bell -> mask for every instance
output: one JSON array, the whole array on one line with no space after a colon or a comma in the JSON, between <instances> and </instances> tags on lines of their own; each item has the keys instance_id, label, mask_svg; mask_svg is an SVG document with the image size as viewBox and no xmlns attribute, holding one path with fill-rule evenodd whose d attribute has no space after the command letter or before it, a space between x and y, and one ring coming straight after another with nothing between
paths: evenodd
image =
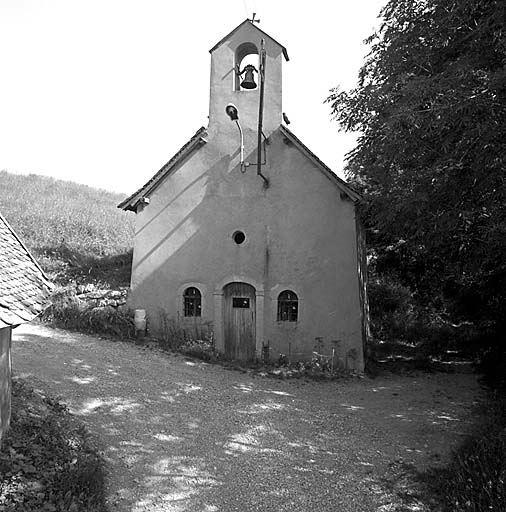
<instances>
[{"instance_id":1,"label":"bell","mask_svg":"<svg viewBox=\"0 0 506 512\"><path fill-rule=\"evenodd\" d=\"M241 84L240 84L242 88L249 89L254 89L258 86L257 85L254 80L254 73L256 69L253 65L249 64L247 65L246 65L241 74L245 73L245 75L244 79Z\"/></svg>"}]
</instances>

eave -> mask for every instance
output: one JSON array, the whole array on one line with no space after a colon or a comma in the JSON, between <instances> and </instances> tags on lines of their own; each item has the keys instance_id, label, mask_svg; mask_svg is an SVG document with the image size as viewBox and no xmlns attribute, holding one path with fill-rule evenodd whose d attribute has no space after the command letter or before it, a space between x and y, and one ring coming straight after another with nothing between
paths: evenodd
<instances>
[{"instance_id":1,"label":"eave","mask_svg":"<svg viewBox=\"0 0 506 512\"><path fill-rule=\"evenodd\" d=\"M341 192L347 196L354 203L360 200L361 198L360 194L353 189L350 185L340 178L323 162L284 125L280 125L280 130L283 136L287 138L291 142L315 165L339 188Z\"/></svg>"},{"instance_id":2,"label":"eave","mask_svg":"<svg viewBox=\"0 0 506 512\"><path fill-rule=\"evenodd\" d=\"M227 40L237 31L243 26L247 23L249 23L258 31L264 36L268 38L278 45L281 49L286 61L290 61L288 55L286 48L277 41L271 36L262 30L256 25L252 23L249 19L247 19L240 24L234 29L224 37L214 46L208 51L211 53Z\"/></svg>"},{"instance_id":3,"label":"eave","mask_svg":"<svg viewBox=\"0 0 506 512\"><path fill-rule=\"evenodd\" d=\"M180 149L149 181L138 190L118 205L118 208L122 208L123 210L136 212L138 204L155 189L166 176L180 163L189 156L192 152L200 147L207 142L207 130L202 126L189 141L184 145Z\"/></svg>"}]
</instances>

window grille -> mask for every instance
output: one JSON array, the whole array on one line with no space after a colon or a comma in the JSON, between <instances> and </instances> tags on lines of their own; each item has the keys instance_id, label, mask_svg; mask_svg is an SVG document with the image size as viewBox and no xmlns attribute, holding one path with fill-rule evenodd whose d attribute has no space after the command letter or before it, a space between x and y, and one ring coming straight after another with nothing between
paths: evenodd
<instances>
[{"instance_id":1,"label":"window grille","mask_svg":"<svg viewBox=\"0 0 506 512\"><path fill-rule=\"evenodd\" d=\"M250 308L250 300L249 298L237 297L233 297L232 300L232 307L235 308Z\"/></svg>"},{"instance_id":2,"label":"window grille","mask_svg":"<svg viewBox=\"0 0 506 512\"><path fill-rule=\"evenodd\" d=\"M298 297L294 292L289 290L285 290L279 294L278 299L278 307L277 320L285 322L296 322L298 319Z\"/></svg>"},{"instance_id":3,"label":"window grille","mask_svg":"<svg viewBox=\"0 0 506 512\"><path fill-rule=\"evenodd\" d=\"M196 287L190 287L185 290L183 297L184 299L184 317L201 317L201 293Z\"/></svg>"}]
</instances>

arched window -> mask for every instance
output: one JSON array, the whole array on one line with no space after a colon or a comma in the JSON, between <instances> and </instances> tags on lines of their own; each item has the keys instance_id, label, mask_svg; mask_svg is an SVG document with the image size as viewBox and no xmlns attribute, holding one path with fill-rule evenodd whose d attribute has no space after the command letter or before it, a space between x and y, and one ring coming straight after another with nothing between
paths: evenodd
<instances>
[{"instance_id":1,"label":"arched window","mask_svg":"<svg viewBox=\"0 0 506 512\"><path fill-rule=\"evenodd\" d=\"M184 301L184 317L201 317L201 293L196 287L190 287L185 290L183 297Z\"/></svg>"},{"instance_id":2,"label":"arched window","mask_svg":"<svg viewBox=\"0 0 506 512\"><path fill-rule=\"evenodd\" d=\"M295 292L289 290L285 290L279 294L278 299L278 305L277 320L280 321L296 322L298 318L298 298Z\"/></svg>"},{"instance_id":3,"label":"arched window","mask_svg":"<svg viewBox=\"0 0 506 512\"><path fill-rule=\"evenodd\" d=\"M236 70L234 87L236 91L241 91L254 90L258 88L258 82L259 54L258 49L255 44L247 42L240 45L237 49L235 55ZM251 84L256 83L255 87L251 85L244 89L241 85L246 77L251 78L253 81L248 82Z\"/></svg>"}]
</instances>

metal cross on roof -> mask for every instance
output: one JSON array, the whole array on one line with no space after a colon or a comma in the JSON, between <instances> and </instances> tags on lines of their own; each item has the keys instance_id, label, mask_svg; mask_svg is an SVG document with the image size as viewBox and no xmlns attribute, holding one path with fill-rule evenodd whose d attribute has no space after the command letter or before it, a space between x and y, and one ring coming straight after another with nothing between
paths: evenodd
<instances>
[{"instance_id":1,"label":"metal cross on roof","mask_svg":"<svg viewBox=\"0 0 506 512\"><path fill-rule=\"evenodd\" d=\"M260 19L255 19L256 17L256 13L253 13L252 19L249 19L248 17L248 21L250 21L252 23L260 23Z\"/></svg>"}]
</instances>

